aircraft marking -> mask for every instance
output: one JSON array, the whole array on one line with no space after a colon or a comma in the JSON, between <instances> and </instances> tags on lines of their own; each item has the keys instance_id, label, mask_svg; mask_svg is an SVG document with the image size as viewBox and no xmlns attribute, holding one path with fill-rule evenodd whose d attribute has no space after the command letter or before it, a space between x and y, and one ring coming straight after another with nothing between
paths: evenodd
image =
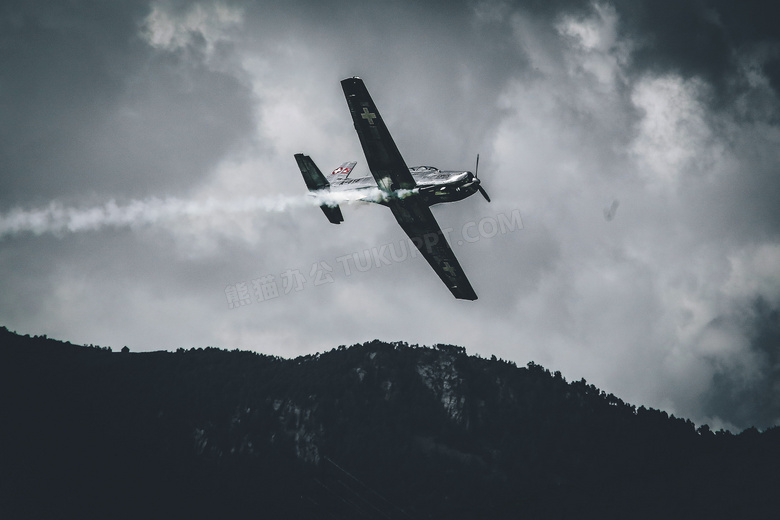
<instances>
[{"instance_id":1,"label":"aircraft marking","mask_svg":"<svg viewBox=\"0 0 780 520\"><path fill-rule=\"evenodd\" d=\"M455 269L449 262L445 260L443 263L443 265L442 269L447 272L452 276L456 275L455 274Z\"/></svg>"},{"instance_id":2,"label":"aircraft marking","mask_svg":"<svg viewBox=\"0 0 780 520\"><path fill-rule=\"evenodd\" d=\"M362 118L368 120L369 124L373 125L374 123L373 119L377 117L375 113L371 113L367 107L363 107L363 112L361 115Z\"/></svg>"}]
</instances>

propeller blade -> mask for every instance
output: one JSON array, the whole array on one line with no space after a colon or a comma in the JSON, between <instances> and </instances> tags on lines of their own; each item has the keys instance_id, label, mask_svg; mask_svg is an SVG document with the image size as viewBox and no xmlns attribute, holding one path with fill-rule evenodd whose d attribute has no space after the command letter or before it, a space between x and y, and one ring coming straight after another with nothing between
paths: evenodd
<instances>
[{"instance_id":1,"label":"propeller blade","mask_svg":"<svg viewBox=\"0 0 780 520\"><path fill-rule=\"evenodd\" d=\"M474 177L478 184L478 189L487 202L491 202L491 200L485 189L481 185L481 181L479 181L477 173L478 173L479 159L479 154L477 154L475 168L474 173Z\"/></svg>"},{"instance_id":2,"label":"propeller blade","mask_svg":"<svg viewBox=\"0 0 780 520\"><path fill-rule=\"evenodd\" d=\"M479 191L486 200L487 202L491 202L491 200L484 188L481 185L477 187Z\"/></svg>"}]
</instances>

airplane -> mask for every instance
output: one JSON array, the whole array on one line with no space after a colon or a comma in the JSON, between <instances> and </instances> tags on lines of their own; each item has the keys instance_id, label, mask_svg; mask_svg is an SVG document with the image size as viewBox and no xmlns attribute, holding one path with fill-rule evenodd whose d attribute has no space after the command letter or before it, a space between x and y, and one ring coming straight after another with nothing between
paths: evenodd
<instances>
[{"instance_id":1,"label":"airplane","mask_svg":"<svg viewBox=\"0 0 780 520\"><path fill-rule=\"evenodd\" d=\"M316 194L337 193L344 198L378 203L389 207L400 225L456 299L476 300L477 296L456 258L429 207L436 204L461 200L479 191L489 203L490 199L476 175L479 162L478 154L474 173L467 171L442 171L432 166L419 166L408 168L361 78L353 77L340 81L372 177L348 178L357 162L344 162L326 178L311 158L301 153L294 155L309 192ZM339 206L332 201L322 204L321 208L331 223L338 224L344 220Z\"/></svg>"}]
</instances>

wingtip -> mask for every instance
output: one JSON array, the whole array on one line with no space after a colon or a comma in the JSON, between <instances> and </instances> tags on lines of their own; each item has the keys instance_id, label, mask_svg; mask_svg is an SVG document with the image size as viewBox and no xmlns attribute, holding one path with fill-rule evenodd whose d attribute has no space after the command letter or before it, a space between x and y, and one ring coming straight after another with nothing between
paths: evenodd
<instances>
[{"instance_id":1,"label":"wingtip","mask_svg":"<svg viewBox=\"0 0 780 520\"><path fill-rule=\"evenodd\" d=\"M469 286L468 290L461 290L456 286L451 288L451 291L455 297L457 299L473 301L478 299L478 297L474 291Z\"/></svg>"}]
</instances>

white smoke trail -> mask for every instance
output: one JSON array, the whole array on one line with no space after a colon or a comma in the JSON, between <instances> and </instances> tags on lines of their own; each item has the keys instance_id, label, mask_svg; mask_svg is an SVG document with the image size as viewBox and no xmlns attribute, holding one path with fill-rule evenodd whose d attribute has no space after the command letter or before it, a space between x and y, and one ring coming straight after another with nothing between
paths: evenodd
<instances>
[{"instance_id":1,"label":"white smoke trail","mask_svg":"<svg viewBox=\"0 0 780 520\"><path fill-rule=\"evenodd\" d=\"M97 230L108 227L123 227L136 228L184 217L206 217L210 215L255 212L285 212L299 207L327 205L334 206L338 204L371 201L379 203L389 195L376 188L351 191L335 192L323 191L292 196L260 197L247 197L228 201L209 198L201 201L172 198L137 200L121 205L112 200L100 206L84 208L65 207L56 201L43 208L28 210L18 208L0 216L0 238L26 233L37 235L50 234L58 235ZM403 197L409 194L398 192L398 196Z\"/></svg>"}]
</instances>

